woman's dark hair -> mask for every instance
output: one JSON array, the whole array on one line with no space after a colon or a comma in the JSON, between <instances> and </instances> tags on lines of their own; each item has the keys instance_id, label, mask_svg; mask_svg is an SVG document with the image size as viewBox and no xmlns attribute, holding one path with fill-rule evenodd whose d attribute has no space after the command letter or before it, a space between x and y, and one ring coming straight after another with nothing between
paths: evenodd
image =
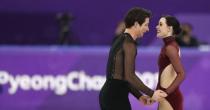
<instances>
[{"instance_id":1,"label":"woman's dark hair","mask_svg":"<svg viewBox=\"0 0 210 110\"><path fill-rule=\"evenodd\" d=\"M168 26L172 26L173 30L173 35L178 35L182 30L180 26L180 24L176 17L168 15L163 16L161 17L166 19L166 23Z\"/></svg>"},{"instance_id":2,"label":"woman's dark hair","mask_svg":"<svg viewBox=\"0 0 210 110\"><path fill-rule=\"evenodd\" d=\"M150 18L151 14L151 12L145 9L137 7L134 8L131 9L131 11L130 9L124 19L125 24L126 28L129 28L133 26L136 21L141 25L144 23L146 18Z\"/></svg>"}]
</instances>

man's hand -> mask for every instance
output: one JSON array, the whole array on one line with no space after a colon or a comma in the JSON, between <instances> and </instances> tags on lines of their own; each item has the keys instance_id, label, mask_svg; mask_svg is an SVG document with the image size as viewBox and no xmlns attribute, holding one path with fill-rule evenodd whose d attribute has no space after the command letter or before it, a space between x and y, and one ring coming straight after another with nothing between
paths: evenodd
<instances>
[{"instance_id":1,"label":"man's hand","mask_svg":"<svg viewBox=\"0 0 210 110\"><path fill-rule=\"evenodd\" d=\"M139 99L140 102L144 104L142 105L150 105L154 103L156 101L152 100L149 96L141 96Z\"/></svg>"}]
</instances>

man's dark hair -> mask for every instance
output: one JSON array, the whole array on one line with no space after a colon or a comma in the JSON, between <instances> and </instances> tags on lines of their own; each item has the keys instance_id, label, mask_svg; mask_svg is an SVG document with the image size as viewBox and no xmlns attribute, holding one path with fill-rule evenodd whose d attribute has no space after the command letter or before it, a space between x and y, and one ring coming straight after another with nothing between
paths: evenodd
<instances>
[{"instance_id":1,"label":"man's dark hair","mask_svg":"<svg viewBox=\"0 0 210 110\"><path fill-rule=\"evenodd\" d=\"M141 25L144 23L146 18L150 18L151 16L151 12L148 10L142 8L136 7L131 9L130 9L124 19L125 24L126 28L129 28L133 26L135 22L137 22Z\"/></svg>"}]
</instances>

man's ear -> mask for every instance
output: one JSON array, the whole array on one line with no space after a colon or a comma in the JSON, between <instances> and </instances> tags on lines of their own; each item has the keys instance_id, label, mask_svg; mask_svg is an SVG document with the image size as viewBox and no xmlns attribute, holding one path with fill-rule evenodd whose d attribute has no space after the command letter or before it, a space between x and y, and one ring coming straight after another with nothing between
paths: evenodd
<instances>
[{"instance_id":1,"label":"man's ear","mask_svg":"<svg viewBox=\"0 0 210 110\"><path fill-rule=\"evenodd\" d=\"M140 24L136 21L135 23L134 23L135 28L136 27Z\"/></svg>"}]
</instances>

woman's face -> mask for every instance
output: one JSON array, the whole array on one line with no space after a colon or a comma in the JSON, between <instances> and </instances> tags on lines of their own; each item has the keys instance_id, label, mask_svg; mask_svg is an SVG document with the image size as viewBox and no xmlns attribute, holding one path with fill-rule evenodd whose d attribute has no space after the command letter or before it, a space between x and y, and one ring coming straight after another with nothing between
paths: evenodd
<instances>
[{"instance_id":1,"label":"woman's face","mask_svg":"<svg viewBox=\"0 0 210 110\"><path fill-rule=\"evenodd\" d=\"M170 31L170 27L166 24L166 20L163 16L159 21L158 25L156 26L157 32L157 37L162 38L164 38L168 36L171 30Z\"/></svg>"}]
</instances>

